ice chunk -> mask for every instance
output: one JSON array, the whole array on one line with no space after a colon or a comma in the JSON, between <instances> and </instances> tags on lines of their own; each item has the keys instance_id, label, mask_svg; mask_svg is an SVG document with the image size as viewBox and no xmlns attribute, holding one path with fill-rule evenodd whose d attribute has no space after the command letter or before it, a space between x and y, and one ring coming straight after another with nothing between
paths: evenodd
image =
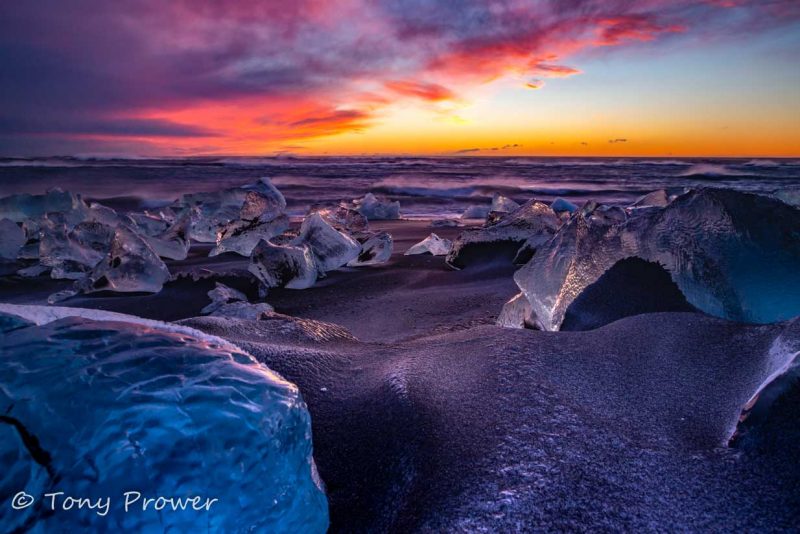
<instances>
[{"instance_id":1,"label":"ice chunk","mask_svg":"<svg viewBox=\"0 0 800 534\"><path fill-rule=\"evenodd\" d=\"M215 288L208 292L208 296L211 298L212 302L201 310L202 314L206 315L238 318L256 320L265 312L271 312L275 310L268 304L262 303L250 304L245 295L241 292L217 282Z\"/></svg>"},{"instance_id":2,"label":"ice chunk","mask_svg":"<svg viewBox=\"0 0 800 534\"><path fill-rule=\"evenodd\" d=\"M654 191L643 196L636 200L631 206L632 208L657 207L665 207L669 202L669 198L667 193L664 189Z\"/></svg>"},{"instance_id":3,"label":"ice chunk","mask_svg":"<svg viewBox=\"0 0 800 534\"><path fill-rule=\"evenodd\" d=\"M24 246L27 240L24 229L15 222L9 219L2 219L0 222L0 258L4 259L13 260L17 258L21 248Z\"/></svg>"},{"instance_id":4,"label":"ice chunk","mask_svg":"<svg viewBox=\"0 0 800 534\"><path fill-rule=\"evenodd\" d=\"M238 220L268 222L278 217L286 207L286 202L283 196L266 177L257 182L241 187L227 189L215 192L184 195L176 205L178 209L192 210L193 221L190 235L191 239L205 243L216 243L219 231L228 224Z\"/></svg>"},{"instance_id":5,"label":"ice chunk","mask_svg":"<svg viewBox=\"0 0 800 534\"><path fill-rule=\"evenodd\" d=\"M0 477L0 494L12 496L23 488L39 501L47 491L68 491L69 495L95 498L110 495L112 503L104 517L95 509L74 507L65 513L40 513L45 505L16 510L4 505L0 510L0 522L7 531L103 531L110 525L122 532L184 532L196 529L200 512L204 528L214 532L324 532L328 525L327 502L313 463L310 417L298 389L247 354L214 336L170 333L170 329L192 331L184 326L161 329L131 323L101 322L72 318L37 327L12 316L3 316L4 332L0 339L0 401L7 424L0 425L0 457L8 460ZM144 508L143 499L170 498L162 512ZM199 496L198 504L209 503L208 512L192 509L192 496ZM126 491L132 501L127 512L122 504ZM55 495L56 507L64 503L63 496ZM249 495L251 507L241 499Z\"/></svg>"},{"instance_id":6,"label":"ice chunk","mask_svg":"<svg viewBox=\"0 0 800 534\"><path fill-rule=\"evenodd\" d=\"M373 193L368 193L361 199L356 199L353 202L358 212L365 216L369 220L392 220L400 218L400 205L398 201L389 201L388 199L376 197Z\"/></svg>"},{"instance_id":7,"label":"ice chunk","mask_svg":"<svg viewBox=\"0 0 800 534\"><path fill-rule=\"evenodd\" d=\"M521 206L518 203L496 192L493 196L490 211L494 212L498 212L505 213L513 211Z\"/></svg>"},{"instance_id":8,"label":"ice chunk","mask_svg":"<svg viewBox=\"0 0 800 534\"><path fill-rule=\"evenodd\" d=\"M144 213L134 213L132 212L127 215L131 222L131 225L139 234L153 237L158 236L166 232L170 225L170 222L163 218Z\"/></svg>"},{"instance_id":9,"label":"ice chunk","mask_svg":"<svg viewBox=\"0 0 800 534\"><path fill-rule=\"evenodd\" d=\"M261 241L253 250L248 270L252 273L267 287L284 287L292 289L304 289L312 286L316 281L318 274L314 256L309 246L304 244L298 246L273 244L268 241Z\"/></svg>"},{"instance_id":10,"label":"ice chunk","mask_svg":"<svg viewBox=\"0 0 800 534\"><path fill-rule=\"evenodd\" d=\"M523 293L519 293L504 305L496 322L498 326L513 328L533 328L535 324L535 318L532 316L530 304Z\"/></svg>"},{"instance_id":11,"label":"ice chunk","mask_svg":"<svg viewBox=\"0 0 800 534\"><path fill-rule=\"evenodd\" d=\"M219 230L216 246L210 251L209 256L214 256L226 252L234 252L244 256L250 256L256 245L262 240L269 240L285 232L289 226L289 218L285 215L281 215L267 221L256 219L251 221L237 220L227 224Z\"/></svg>"},{"instance_id":12,"label":"ice chunk","mask_svg":"<svg viewBox=\"0 0 800 534\"><path fill-rule=\"evenodd\" d=\"M283 195L271 182L268 178L263 177L254 185L244 187L248 190L246 194L240 211L239 218L243 220L250 221L258 219L265 222L271 221L283 213L286 207L286 201Z\"/></svg>"},{"instance_id":13,"label":"ice chunk","mask_svg":"<svg viewBox=\"0 0 800 534\"><path fill-rule=\"evenodd\" d=\"M393 245L393 241L391 235L386 232L380 232L366 239L361 245L361 250L357 258L348 263L349 266L364 266L384 263L388 261L392 255Z\"/></svg>"},{"instance_id":14,"label":"ice chunk","mask_svg":"<svg viewBox=\"0 0 800 534\"><path fill-rule=\"evenodd\" d=\"M157 236L141 235L142 239L148 244L159 257L180 261L186 259L190 246L190 240L189 236L192 222L191 214L187 212L182 215L162 234Z\"/></svg>"},{"instance_id":15,"label":"ice chunk","mask_svg":"<svg viewBox=\"0 0 800 534\"><path fill-rule=\"evenodd\" d=\"M344 205L340 205L335 207L312 208L311 213L315 212L320 214L328 223L338 230L353 233L363 233L369 231L368 221L366 217L357 211Z\"/></svg>"},{"instance_id":16,"label":"ice chunk","mask_svg":"<svg viewBox=\"0 0 800 534\"><path fill-rule=\"evenodd\" d=\"M102 223L93 221L81 222L70 230L61 222L51 221L49 214L43 221L39 246L39 258L42 265L52 268L51 277L57 279L81 279L96 266L109 252L114 235L114 229Z\"/></svg>"},{"instance_id":17,"label":"ice chunk","mask_svg":"<svg viewBox=\"0 0 800 534\"><path fill-rule=\"evenodd\" d=\"M61 302L70 298L78 294L78 291L71 289L68 289L59 291L48 296L47 300L48 304L55 304Z\"/></svg>"},{"instance_id":18,"label":"ice chunk","mask_svg":"<svg viewBox=\"0 0 800 534\"><path fill-rule=\"evenodd\" d=\"M562 198L556 198L550 205L551 209L556 212L564 212L571 213L575 212L578 208L576 205Z\"/></svg>"},{"instance_id":19,"label":"ice chunk","mask_svg":"<svg viewBox=\"0 0 800 534\"><path fill-rule=\"evenodd\" d=\"M800 237L794 229L800 227L800 211L772 198L723 189L703 189L683 194L664 208L636 211L640 214L625 220L617 210L598 207L591 211L584 210L566 223L552 239L540 247L529 263L515 274L515 280L530 302L533 312L545 330L558 330L569 305L589 286L620 260L633 257L662 264L690 304L708 314L736 321L764 323L784 320L800 314Z\"/></svg>"},{"instance_id":20,"label":"ice chunk","mask_svg":"<svg viewBox=\"0 0 800 534\"><path fill-rule=\"evenodd\" d=\"M447 257L447 263L456 268L463 268L470 262L470 258L481 251L491 253L494 248L498 253L502 249L511 248L514 252L524 245L528 249L535 250L550 238L560 226L561 222L553 210L547 205L538 201L532 200L527 202L495 223L486 226L482 228L470 228L461 233L455 241Z\"/></svg>"},{"instance_id":21,"label":"ice chunk","mask_svg":"<svg viewBox=\"0 0 800 534\"><path fill-rule=\"evenodd\" d=\"M105 290L121 292L147 292L156 293L160 291L170 275L165 264L143 239L130 229L124 226L120 226L115 230L109 254L96 265L87 279L79 280L79 288L85 292L101 291Z\"/></svg>"},{"instance_id":22,"label":"ice chunk","mask_svg":"<svg viewBox=\"0 0 800 534\"><path fill-rule=\"evenodd\" d=\"M361 250L360 244L349 236L335 229L318 213L313 213L305 218L301 226L299 234L291 243L296 246L307 245L313 253L319 273L324 273L338 268L357 258Z\"/></svg>"},{"instance_id":23,"label":"ice chunk","mask_svg":"<svg viewBox=\"0 0 800 534\"><path fill-rule=\"evenodd\" d=\"M0 218L10 219L15 222L21 222L27 219L38 219L51 212L58 212L64 214L70 214L70 219L64 223L70 226L84 220L88 207L80 196L57 189L53 189L42 195L20 194L5 197L0 199Z\"/></svg>"},{"instance_id":24,"label":"ice chunk","mask_svg":"<svg viewBox=\"0 0 800 534\"><path fill-rule=\"evenodd\" d=\"M431 233L430 235L420 242L414 245L407 250L403 255L411 255L424 254L428 253L435 256L440 256L447 255L451 248L452 242L449 240L441 238L436 233Z\"/></svg>"},{"instance_id":25,"label":"ice chunk","mask_svg":"<svg viewBox=\"0 0 800 534\"><path fill-rule=\"evenodd\" d=\"M491 210L491 206L479 205L472 205L465 210L461 216L462 219L486 219L489 214Z\"/></svg>"}]
</instances>

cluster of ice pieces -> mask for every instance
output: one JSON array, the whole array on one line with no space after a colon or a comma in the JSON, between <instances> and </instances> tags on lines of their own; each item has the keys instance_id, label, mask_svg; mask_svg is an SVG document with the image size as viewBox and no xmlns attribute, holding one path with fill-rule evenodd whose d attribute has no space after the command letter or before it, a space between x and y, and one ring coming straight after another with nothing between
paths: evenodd
<instances>
[{"instance_id":1,"label":"cluster of ice pieces","mask_svg":"<svg viewBox=\"0 0 800 534\"><path fill-rule=\"evenodd\" d=\"M87 204L80 196L56 189L42 195L14 195L0 200L0 261L22 276L38 276L48 272L52 278L75 280L75 288L51 296L50 301L55 302L80 292L108 291L125 292L159 292L171 275L164 260L181 261L187 259L192 242L214 243L210 256L232 252L252 259L254 273L269 286L308 287L327 272L346 265L355 266L372 265L388 261L392 251L392 239L387 233L369 233L368 218L383 219L399 218L399 204L368 195L349 206L344 205L314 211L306 217L296 238L286 234L290 225L284 196L266 177L253 184L211 192L184 195L171 205L155 211L120 213L98 203Z\"/></svg>"},{"instance_id":2,"label":"cluster of ice pieces","mask_svg":"<svg viewBox=\"0 0 800 534\"><path fill-rule=\"evenodd\" d=\"M224 340L180 326L142 322L137 318L91 310L92 320L75 317L44 319L55 308L27 306L20 316L0 312L0 401L4 407L0 435L0 457L4 458L4 469L0 476L0 494L11 496L23 489L38 500L45 493L66 490L68 494L54 496L59 510L67 495L93 498L110 495L108 510L73 505L68 512L52 513L43 503L21 509L2 506L0 520L8 531L76 531L113 529L134 532L191 531L197 527L198 513L203 513L203 527L215 532L324 532L328 525L328 504L313 462L310 416L297 387Z\"/></svg>"},{"instance_id":3,"label":"cluster of ice pieces","mask_svg":"<svg viewBox=\"0 0 800 534\"><path fill-rule=\"evenodd\" d=\"M774 198L729 190L709 188L687 192L672 199L664 190L648 194L627 209L598 205L592 202L577 210L561 225L551 209L529 203L520 208L526 214L513 212L493 225L465 232L455 242L447 261L458 266L459 255L468 244L507 239L520 242L530 259L514 276L521 291L502 311L499 322L506 326L534 325L545 330L558 330L571 303L619 261L634 257L661 264L692 306L711 315L737 321L763 323L785 320L800 315L800 211Z\"/></svg>"}]
</instances>

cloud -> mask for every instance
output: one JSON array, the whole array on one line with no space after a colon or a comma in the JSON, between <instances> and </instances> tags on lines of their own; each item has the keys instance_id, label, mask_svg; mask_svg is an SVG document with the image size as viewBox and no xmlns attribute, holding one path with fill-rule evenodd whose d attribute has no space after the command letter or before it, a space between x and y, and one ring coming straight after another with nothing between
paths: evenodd
<instances>
[{"instance_id":1,"label":"cloud","mask_svg":"<svg viewBox=\"0 0 800 534\"><path fill-rule=\"evenodd\" d=\"M581 71L575 68L563 65L553 64L537 61L532 64L531 69L532 72L539 75L549 77L566 77L582 73Z\"/></svg>"},{"instance_id":2,"label":"cloud","mask_svg":"<svg viewBox=\"0 0 800 534\"><path fill-rule=\"evenodd\" d=\"M479 152L482 149L478 148L467 148L469 149L464 149L458 150L453 153L457 154L463 154Z\"/></svg>"},{"instance_id":3,"label":"cloud","mask_svg":"<svg viewBox=\"0 0 800 534\"><path fill-rule=\"evenodd\" d=\"M613 144L624 143L628 142L628 139L624 138L616 138L614 139L610 139L609 138L608 143Z\"/></svg>"},{"instance_id":4,"label":"cloud","mask_svg":"<svg viewBox=\"0 0 800 534\"><path fill-rule=\"evenodd\" d=\"M566 66L584 51L635 47L654 40L700 34L732 39L800 20L800 3L795 0L644 0L638 3L621 0L462 0L335 0L242 0L223 2L218 0L109 2L105 0L37 0L0 3L0 67L6 74L0 82L0 101L8 104L0 112L1 151L11 153L20 150L48 153L58 147L85 146L90 135L100 151L105 143L119 151L128 137L132 147L164 152L184 152L198 146L217 146L220 152L243 152L263 149L266 144L353 131L379 122L381 109L400 97L432 102L458 99L472 87L515 71L536 80L580 74L579 66Z\"/></svg>"},{"instance_id":5,"label":"cloud","mask_svg":"<svg viewBox=\"0 0 800 534\"><path fill-rule=\"evenodd\" d=\"M532 89L539 89L543 87L544 87L545 83L543 80L537 79L528 80L525 84L526 87Z\"/></svg>"},{"instance_id":6,"label":"cloud","mask_svg":"<svg viewBox=\"0 0 800 534\"><path fill-rule=\"evenodd\" d=\"M433 102L451 99L455 97L454 93L450 90L443 86L438 84L403 80L388 81L383 85L390 90L400 95L414 97Z\"/></svg>"}]
</instances>

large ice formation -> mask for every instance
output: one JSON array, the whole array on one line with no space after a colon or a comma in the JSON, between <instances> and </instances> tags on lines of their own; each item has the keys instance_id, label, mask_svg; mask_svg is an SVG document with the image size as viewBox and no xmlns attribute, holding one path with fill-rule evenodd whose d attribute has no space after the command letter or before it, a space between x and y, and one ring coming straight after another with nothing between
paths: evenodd
<instances>
[{"instance_id":1,"label":"large ice formation","mask_svg":"<svg viewBox=\"0 0 800 534\"><path fill-rule=\"evenodd\" d=\"M621 259L637 257L663 266L691 305L708 314L736 321L765 323L783 320L800 315L800 248L800 211L772 198L730 190L702 189L681 195L664 208L644 210L627 219L621 210L587 206L567 222L553 238L540 245L530 261L515 274L515 281L530 302L532 313L545 330L558 330L569 305L589 286Z\"/></svg>"},{"instance_id":2,"label":"large ice formation","mask_svg":"<svg viewBox=\"0 0 800 534\"><path fill-rule=\"evenodd\" d=\"M37 499L35 505L18 510L6 505L0 508L0 523L9 531L61 531L112 530L136 532L193 531L199 524L213 532L324 532L328 525L327 502L313 463L310 417L297 388L248 355L219 338L172 333L187 327L156 328L125 322L114 316L100 322L70 317L40 327L13 315L0 315L0 401L4 407L0 425L0 457L5 459L0 481L0 494L10 497L23 490ZM106 514L86 506L53 513L44 494L59 491L86 498L111 497ZM61 507L65 495L55 495L53 503ZM151 501L145 510L143 500L162 497L164 501Z\"/></svg>"}]
</instances>

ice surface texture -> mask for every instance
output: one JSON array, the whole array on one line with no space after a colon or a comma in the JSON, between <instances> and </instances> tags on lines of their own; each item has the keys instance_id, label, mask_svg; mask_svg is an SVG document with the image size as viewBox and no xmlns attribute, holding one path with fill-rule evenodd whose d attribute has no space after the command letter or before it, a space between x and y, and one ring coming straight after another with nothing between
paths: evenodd
<instances>
[{"instance_id":1,"label":"ice surface texture","mask_svg":"<svg viewBox=\"0 0 800 534\"><path fill-rule=\"evenodd\" d=\"M589 205L577 213L549 240L538 247L532 259L515 274L515 280L531 304L532 314L543 329L556 331L561 325L566 309L584 290L617 262L626 258L635 257L661 264L669 273L690 304L708 314L736 321L766 323L788 319L800 314L800 211L772 198L722 189L703 189L681 195L664 208L644 210L625 221L624 211Z\"/></svg>"},{"instance_id":2,"label":"ice surface texture","mask_svg":"<svg viewBox=\"0 0 800 534\"><path fill-rule=\"evenodd\" d=\"M0 396L4 414L0 430L0 456L8 460L0 478L0 493L10 496L24 488L38 503L23 510L0 507L1 530L67 531L110 530L132 532L194 531L200 525L212 532L324 532L328 525L327 502L313 467L310 418L298 389L246 354L191 337L130 323L94 321L69 317L40 327L4 314L0 318L0 381L4 384ZM218 499L207 512L173 510L158 512L134 507L125 514L123 493L137 490L143 497L201 497ZM54 491L66 491L72 495L113 497L108 515L102 518L89 509L48 514L41 495Z\"/></svg>"}]
</instances>

